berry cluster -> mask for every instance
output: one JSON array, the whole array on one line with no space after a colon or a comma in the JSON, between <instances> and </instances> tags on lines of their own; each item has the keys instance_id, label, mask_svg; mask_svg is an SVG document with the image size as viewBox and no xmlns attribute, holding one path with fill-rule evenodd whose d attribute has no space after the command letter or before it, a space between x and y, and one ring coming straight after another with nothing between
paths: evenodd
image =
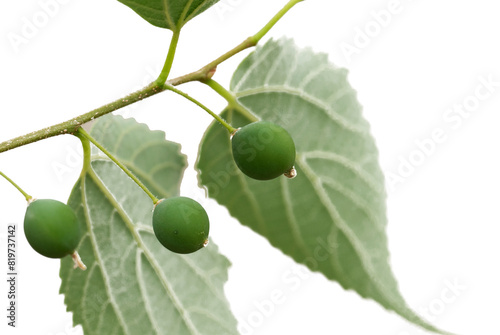
<instances>
[{"instance_id":1,"label":"berry cluster","mask_svg":"<svg viewBox=\"0 0 500 335\"><path fill-rule=\"evenodd\" d=\"M273 123L265 121L259 121L247 125L234 131L231 137L233 158L239 169L246 175L257 180L270 180L282 175L293 178L295 174L294 164L296 152L293 140L285 129ZM29 243L35 251L44 256L51 258L61 258L71 254L78 266L84 269L84 265L80 260L76 249L82 236L79 227L78 220L72 208L65 204L55 200L47 199L34 200L21 190L28 201L28 205L24 220L24 232ZM154 233L158 240L164 247L173 252L183 254L188 254L196 251L207 245L209 232L209 218L203 207L193 199L181 196L158 200L152 196L154 207L152 223ZM82 129L79 133L80 137L89 139L108 155L112 160L117 161L106 149L101 147L93 138ZM132 177L142 187L147 190L126 168L118 162L122 169Z\"/></svg>"},{"instance_id":2,"label":"berry cluster","mask_svg":"<svg viewBox=\"0 0 500 335\"><path fill-rule=\"evenodd\" d=\"M236 130L232 136L232 151L234 160L239 169L246 175L257 180L269 180L284 174L291 179L295 176L294 164L296 152L293 140L285 129L273 123L265 121L258 121L250 124ZM155 235L163 246L174 252L184 254L197 251L208 243L209 223L208 215L200 204L193 199L182 197L175 197L162 200L155 205L153 216L153 227Z\"/></svg>"}]
</instances>

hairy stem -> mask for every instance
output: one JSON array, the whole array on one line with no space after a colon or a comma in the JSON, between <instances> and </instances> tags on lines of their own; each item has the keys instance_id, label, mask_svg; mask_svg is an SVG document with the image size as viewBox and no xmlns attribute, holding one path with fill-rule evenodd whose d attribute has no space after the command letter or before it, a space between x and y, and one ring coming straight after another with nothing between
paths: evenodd
<instances>
[{"instance_id":1,"label":"hairy stem","mask_svg":"<svg viewBox=\"0 0 500 335\"><path fill-rule=\"evenodd\" d=\"M118 100L64 122L18 137L4 142L0 144L0 153L11 149L35 142L47 138L65 134L73 134L85 123L100 117L109 113L163 91L162 86L158 86L156 83L152 83L144 88Z\"/></svg>"},{"instance_id":2,"label":"hairy stem","mask_svg":"<svg viewBox=\"0 0 500 335\"><path fill-rule=\"evenodd\" d=\"M0 153L38 141L51 137L66 134L75 134L80 127L85 123L144 99L164 91L169 87L177 86L192 81L206 81L210 79L218 65L235 55L244 50L255 46L266 33L296 4L304 0L290 0L261 30L254 35L246 39L241 43L197 71L169 80L167 80L163 85L162 81L167 78L171 68L179 36L174 32L165 64L161 74L157 80L144 88L115 101L69 120L4 142L0 143Z\"/></svg>"},{"instance_id":3,"label":"hairy stem","mask_svg":"<svg viewBox=\"0 0 500 335\"><path fill-rule=\"evenodd\" d=\"M256 45L251 38L247 38L241 43L232 49L222 55L213 61L204 66L198 70L171 80L169 82L172 86L176 86L192 81L204 81L210 79L218 65L222 63L228 59L241 52Z\"/></svg>"}]
</instances>

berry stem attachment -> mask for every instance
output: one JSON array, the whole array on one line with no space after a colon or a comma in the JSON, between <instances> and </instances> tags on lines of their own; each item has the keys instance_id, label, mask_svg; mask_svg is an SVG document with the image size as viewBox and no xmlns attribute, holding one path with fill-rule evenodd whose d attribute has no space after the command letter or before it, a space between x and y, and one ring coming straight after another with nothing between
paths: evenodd
<instances>
[{"instance_id":1,"label":"berry stem attachment","mask_svg":"<svg viewBox=\"0 0 500 335\"><path fill-rule=\"evenodd\" d=\"M228 130L230 134L235 133L236 129L230 125L218 115L212 111L210 109L194 98L193 98L186 93L178 89L171 85L165 84L165 89L167 89L180 95L190 101L194 103L211 115L215 119Z\"/></svg>"},{"instance_id":2,"label":"berry stem attachment","mask_svg":"<svg viewBox=\"0 0 500 335\"><path fill-rule=\"evenodd\" d=\"M247 118L252 121L259 121L256 117L242 105L238 101L234 94L229 91L216 81L212 79L210 79L202 82L211 88L228 102L228 108L236 110L242 114Z\"/></svg>"},{"instance_id":3,"label":"berry stem attachment","mask_svg":"<svg viewBox=\"0 0 500 335\"><path fill-rule=\"evenodd\" d=\"M5 175L5 174L0 171L0 175L3 177L17 189L25 198L29 205L33 198L28 194L11 179Z\"/></svg>"},{"instance_id":4,"label":"berry stem attachment","mask_svg":"<svg viewBox=\"0 0 500 335\"><path fill-rule=\"evenodd\" d=\"M159 76L155 82L159 85L163 85L166 81L167 80L171 70L177 46L179 39L180 33L180 29L177 29L173 31L173 33L172 38L170 44L169 49L166 60L165 61L164 66Z\"/></svg>"},{"instance_id":5,"label":"berry stem attachment","mask_svg":"<svg viewBox=\"0 0 500 335\"><path fill-rule=\"evenodd\" d=\"M80 256L76 250L71 256L74 262L74 268L79 268L82 270L86 270L87 268L85 264L82 261L80 257Z\"/></svg>"},{"instance_id":6,"label":"berry stem attachment","mask_svg":"<svg viewBox=\"0 0 500 335\"><path fill-rule=\"evenodd\" d=\"M115 157L89 134L82 128L80 127L76 133L82 136L91 142L100 150L105 154L116 164L136 183L139 187L143 189L146 194L150 197L154 204L155 204L159 201L147 188L130 170L126 167Z\"/></svg>"}]
</instances>

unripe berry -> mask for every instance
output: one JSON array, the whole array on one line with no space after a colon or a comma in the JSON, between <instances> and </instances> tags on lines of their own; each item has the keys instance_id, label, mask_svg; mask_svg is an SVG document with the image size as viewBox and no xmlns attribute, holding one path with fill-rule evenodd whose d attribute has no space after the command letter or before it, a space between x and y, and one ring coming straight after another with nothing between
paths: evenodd
<instances>
[{"instance_id":1,"label":"unripe berry","mask_svg":"<svg viewBox=\"0 0 500 335\"><path fill-rule=\"evenodd\" d=\"M237 130L232 137L232 150L234 160L240 170L249 177L259 180L269 180L292 171L295 160L296 153L294 141L288 132L282 127L270 122L264 121L259 121L247 125Z\"/></svg>"},{"instance_id":2,"label":"unripe berry","mask_svg":"<svg viewBox=\"0 0 500 335\"><path fill-rule=\"evenodd\" d=\"M24 230L26 238L33 249L42 255L51 258L61 258L74 252L81 238L77 218L73 210L67 205L61 202L50 199L39 199L30 203L27 208L24 220Z\"/></svg>"},{"instance_id":3,"label":"unripe berry","mask_svg":"<svg viewBox=\"0 0 500 335\"><path fill-rule=\"evenodd\" d=\"M171 251L182 254L186 254L194 252L202 248L208 243L209 227L209 219L207 214L203 207L193 199L185 197L173 197L161 200L155 206L153 214L153 229L156 236L159 241L163 246Z\"/></svg>"}]
</instances>

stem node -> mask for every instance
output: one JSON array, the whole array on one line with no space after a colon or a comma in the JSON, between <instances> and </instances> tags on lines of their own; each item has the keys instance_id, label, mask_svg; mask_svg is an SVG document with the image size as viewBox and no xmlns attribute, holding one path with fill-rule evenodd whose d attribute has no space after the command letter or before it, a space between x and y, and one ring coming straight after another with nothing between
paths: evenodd
<instances>
[{"instance_id":1,"label":"stem node","mask_svg":"<svg viewBox=\"0 0 500 335\"><path fill-rule=\"evenodd\" d=\"M165 63L163 68L158 78L153 82L144 88L125 97L108 104L72 119L10 140L0 143L0 153L35 142L43 139L64 134L72 134L76 135L81 125L90 121L161 92L165 90L169 86L177 86L187 82L198 81L204 82L210 81L215 72L218 65L235 55L246 49L256 46L260 40L294 5L304 0L290 0L261 30L238 45L197 71L167 81L173 62L180 33L180 27L174 31Z\"/></svg>"}]
</instances>

